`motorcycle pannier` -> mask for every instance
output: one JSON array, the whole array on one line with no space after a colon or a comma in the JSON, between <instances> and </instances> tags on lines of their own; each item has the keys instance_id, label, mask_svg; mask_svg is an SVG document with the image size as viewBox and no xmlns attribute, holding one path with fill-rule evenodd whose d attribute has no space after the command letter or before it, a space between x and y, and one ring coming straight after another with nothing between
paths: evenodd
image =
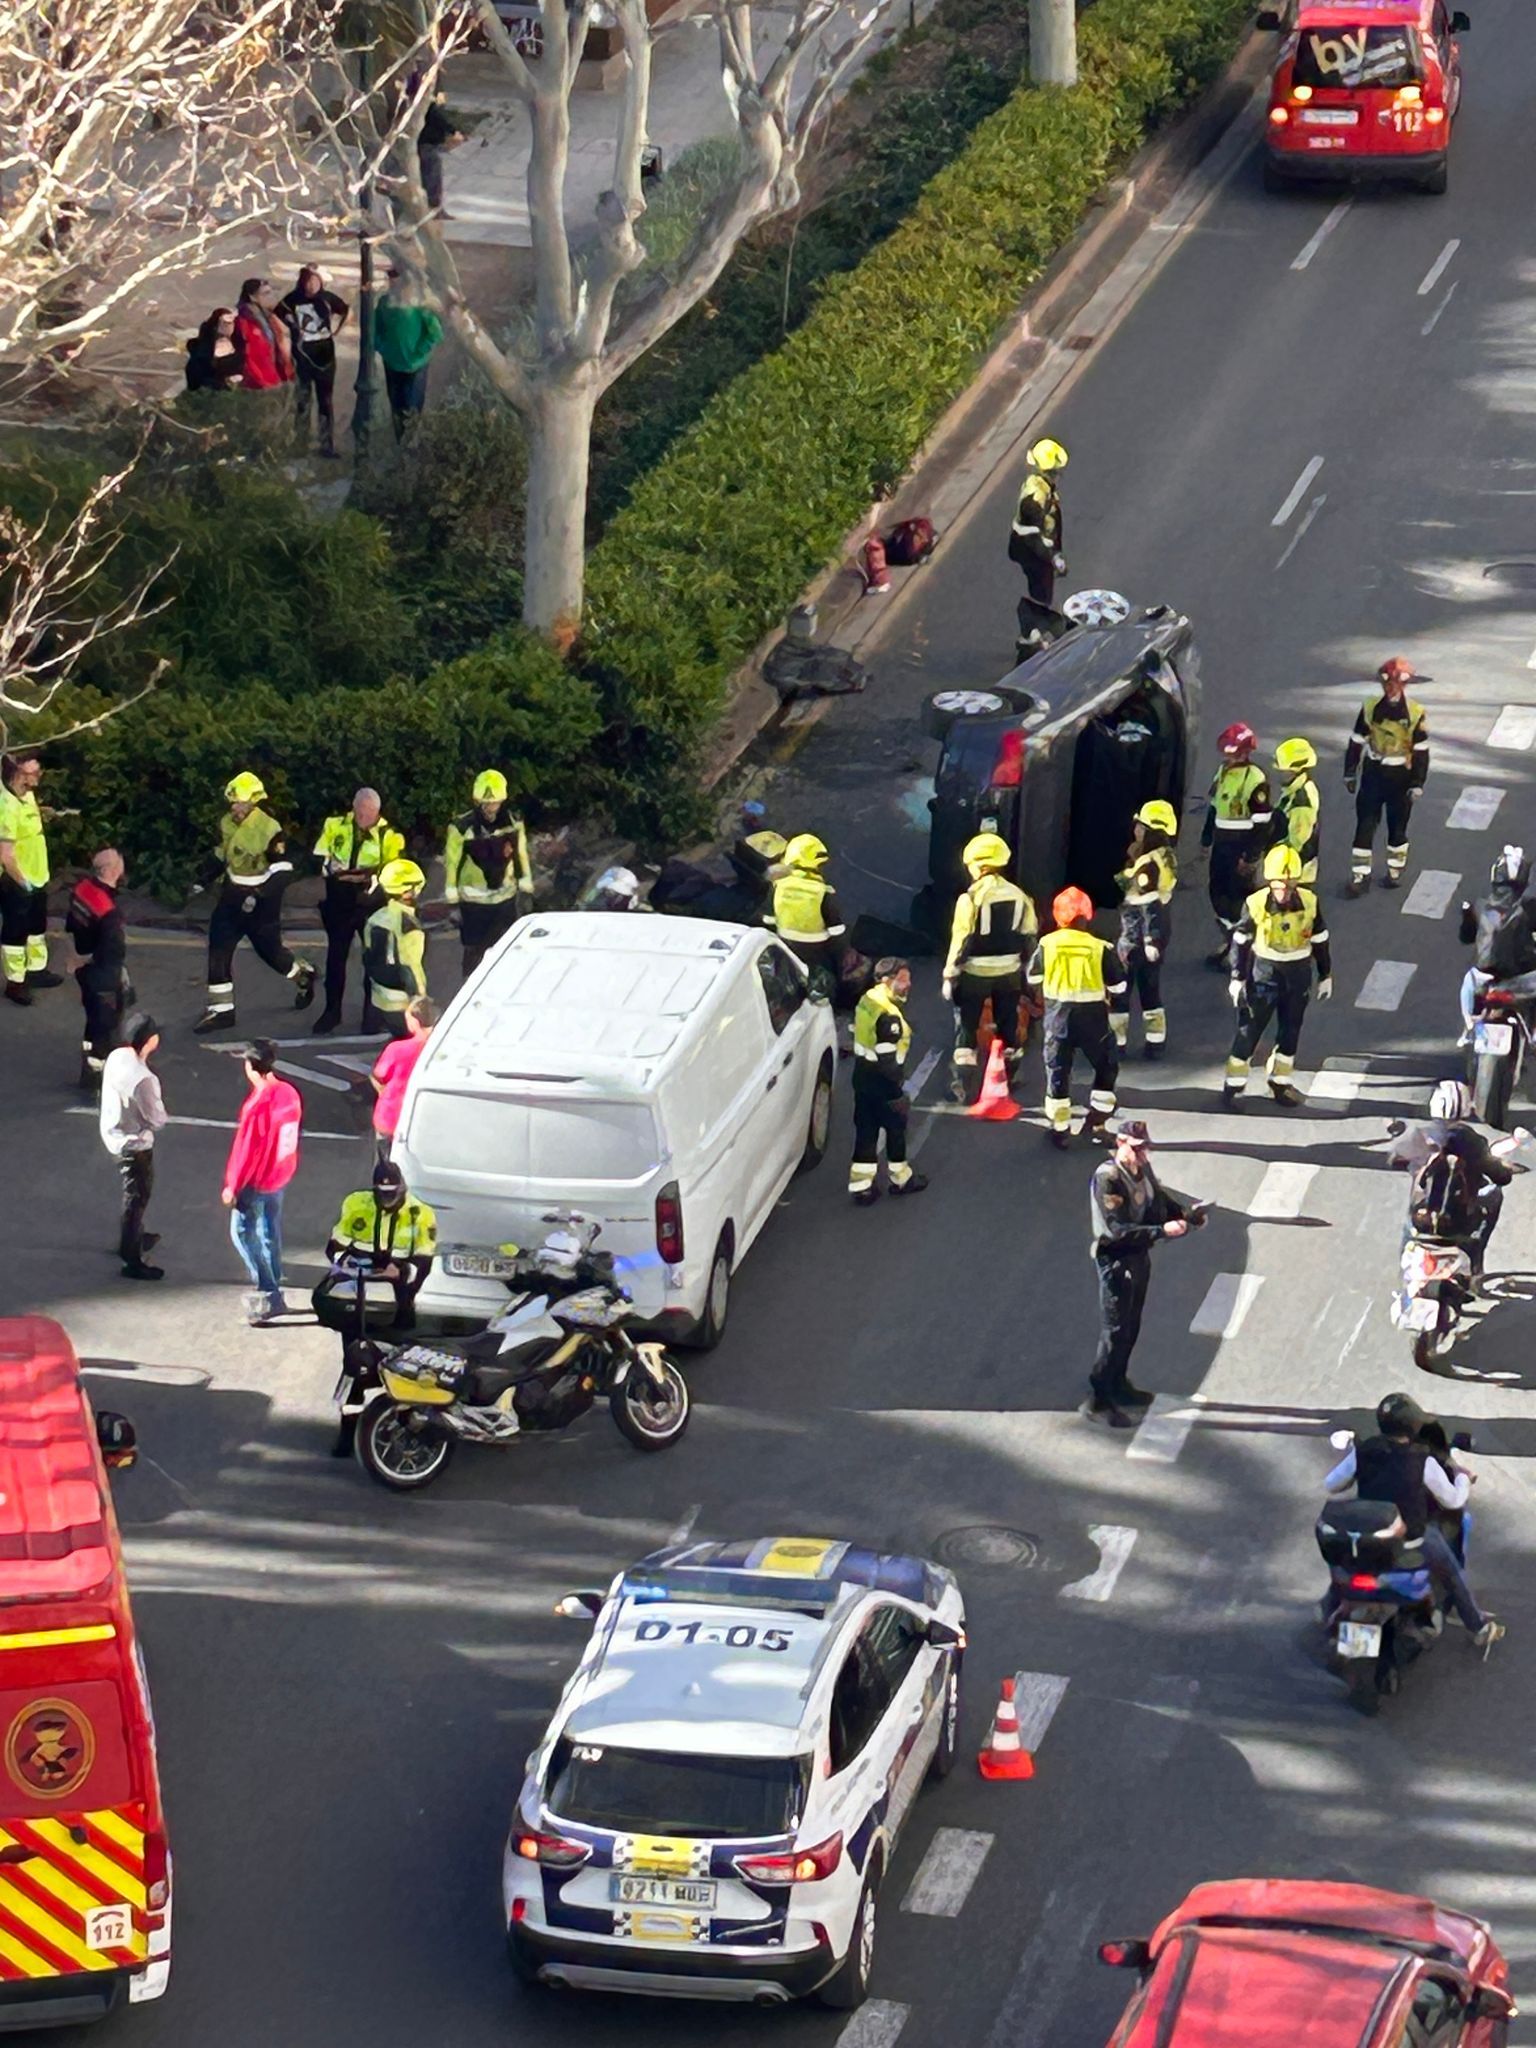
<instances>
[{"instance_id":1,"label":"motorcycle pannier","mask_svg":"<svg viewBox=\"0 0 1536 2048\"><path fill-rule=\"evenodd\" d=\"M1393 1568L1401 1554L1402 1534L1384 1535L1398 1520L1397 1510L1391 1502L1355 1501L1328 1502L1315 1525L1319 1549L1327 1564L1364 1573L1376 1573Z\"/></svg>"}]
</instances>

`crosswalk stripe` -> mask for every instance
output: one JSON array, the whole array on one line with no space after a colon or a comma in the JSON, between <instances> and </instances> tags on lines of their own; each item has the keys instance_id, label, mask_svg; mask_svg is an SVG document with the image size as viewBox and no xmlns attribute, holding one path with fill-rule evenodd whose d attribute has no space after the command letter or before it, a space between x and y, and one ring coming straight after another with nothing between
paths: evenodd
<instances>
[{"instance_id":1,"label":"crosswalk stripe","mask_svg":"<svg viewBox=\"0 0 1536 2048\"><path fill-rule=\"evenodd\" d=\"M1419 872L1402 906L1402 914L1438 920L1456 898L1461 880L1459 873L1429 869Z\"/></svg>"},{"instance_id":2,"label":"crosswalk stripe","mask_svg":"<svg viewBox=\"0 0 1536 2048\"><path fill-rule=\"evenodd\" d=\"M1505 705L1487 737L1486 744L1491 748L1525 751L1536 742L1536 708L1519 705Z\"/></svg>"},{"instance_id":3,"label":"crosswalk stripe","mask_svg":"<svg viewBox=\"0 0 1536 2048\"><path fill-rule=\"evenodd\" d=\"M893 2048L904 2028L911 2008L898 2002L872 1999L868 2001L852 2015L837 2036L837 2048Z\"/></svg>"},{"instance_id":4,"label":"crosswalk stripe","mask_svg":"<svg viewBox=\"0 0 1536 2048\"><path fill-rule=\"evenodd\" d=\"M1502 789L1490 786L1470 785L1462 790L1451 810L1447 820L1448 827L1455 829L1476 830L1486 829L1492 822L1504 797Z\"/></svg>"},{"instance_id":5,"label":"crosswalk stripe","mask_svg":"<svg viewBox=\"0 0 1536 2048\"><path fill-rule=\"evenodd\" d=\"M1294 1161L1275 1161L1268 1166L1247 1208L1248 1215L1256 1220L1293 1218L1299 1215L1309 1187L1318 1169L1314 1164Z\"/></svg>"},{"instance_id":6,"label":"crosswalk stripe","mask_svg":"<svg viewBox=\"0 0 1536 2048\"><path fill-rule=\"evenodd\" d=\"M1378 960L1371 967L1355 1000L1355 1007L1378 1012L1390 1012L1398 1008L1415 972L1415 963L1392 960Z\"/></svg>"},{"instance_id":7,"label":"crosswalk stripe","mask_svg":"<svg viewBox=\"0 0 1536 2048\"><path fill-rule=\"evenodd\" d=\"M1092 1573L1061 1588L1060 1597L1103 1603L1108 1601L1134 1546L1138 1532L1134 1527L1115 1525L1091 1525L1087 1533L1100 1552L1100 1563Z\"/></svg>"},{"instance_id":8,"label":"crosswalk stripe","mask_svg":"<svg viewBox=\"0 0 1536 2048\"><path fill-rule=\"evenodd\" d=\"M1148 1409L1143 1420L1131 1439L1126 1454L1128 1459L1172 1464L1177 1461L1193 1425L1196 1412L1185 1399L1158 1392Z\"/></svg>"},{"instance_id":9,"label":"crosswalk stripe","mask_svg":"<svg viewBox=\"0 0 1536 2048\"><path fill-rule=\"evenodd\" d=\"M1220 1273L1213 1278L1205 1296L1189 1327L1191 1334L1229 1339L1237 1334L1263 1283L1263 1275Z\"/></svg>"},{"instance_id":10,"label":"crosswalk stripe","mask_svg":"<svg viewBox=\"0 0 1536 2048\"><path fill-rule=\"evenodd\" d=\"M1069 1685L1068 1677L1052 1674L1020 1671L1015 1674L1015 1693L1021 1748L1032 1753L1038 1750Z\"/></svg>"},{"instance_id":11,"label":"crosswalk stripe","mask_svg":"<svg viewBox=\"0 0 1536 2048\"><path fill-rule=\"evenodd\" d=\"M958 1917L996 1838L990 1833L942 1826L935 1834L901 1905L904 1912L939 1917Z\"/></svg>"}]
</instances>

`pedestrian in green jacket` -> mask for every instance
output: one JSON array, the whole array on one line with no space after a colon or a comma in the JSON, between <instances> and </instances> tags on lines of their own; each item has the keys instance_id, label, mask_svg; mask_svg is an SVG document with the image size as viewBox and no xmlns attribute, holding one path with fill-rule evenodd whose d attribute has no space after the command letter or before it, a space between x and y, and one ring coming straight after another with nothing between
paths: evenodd
<instances>
[{"instance_id":1,"label":"pedestrian in green jacket","mask_svg":"<svg viewBox=\"0 0 1536 2048\"><path fill-rule=\"evenodd\" d=\"M391 282L374 315L374 344L382 361L396 438L402 440L412 420L424 410L429 360L444 335L441 322L435 311L414 301L399 269L391 265L387 273Z\"/></svg>"}]
</instances>

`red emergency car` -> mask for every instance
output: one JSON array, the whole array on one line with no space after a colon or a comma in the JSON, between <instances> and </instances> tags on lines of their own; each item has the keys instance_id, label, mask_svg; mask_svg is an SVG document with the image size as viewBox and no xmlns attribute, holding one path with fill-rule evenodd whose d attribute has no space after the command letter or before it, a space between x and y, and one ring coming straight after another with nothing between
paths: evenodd
<instances>
[{"instance_id":1,"label":"red emergency car","mask_svg":"<svg viewBox=\"0 0 1536 2048\"><path fill-rule=\"evenodd\" d=\"M1447 191L1449 146L1461 95L1461 63L1457 36L1471 26L1464 12L1449 12L1443 0L1337 0L1322 6L1299 0L1284 17L1278 10L1259 13L1258 26L1287 32L1271 85L1266 136L1265 183L1272 190L1296 180L1343 180L1373 175L1409 179L1433 194Z\"/></svg>"},{"instance_id":2,"label":"red emergency car","mask_svg":"<svg viewBox=\"0 0 1536 2048\"><path fill-rule=\"evenodd\" d=\"M1506 1964L1486 1924L1427 1900L1349 1884L1259 1879L1200 1885L1148 1940L1105 1943L1100 1960L1141 1971L1141 1981L1109 2048L1372 2048L1426 2043L1428 2048L1504 2048L1507 2022L1514 2014Z\"/></svg>"},{"instance_id":3,"label":"red emergency car","mask_svg":"<svg viewBox=\"0 0 1536 2048\"><path fill-rule=\"evenodd\" d=\"M133 1462L133 1432L124 1418L90 1408L70 1339L58 1324L39 1316L0 1321L0 2030L62 2025L100 2017L122 2002L156 1998L166 1989L170 1961L171 1867L160 1795L150 1699L133 1622L106 1468Z\"/></svg>"}]
</instances>

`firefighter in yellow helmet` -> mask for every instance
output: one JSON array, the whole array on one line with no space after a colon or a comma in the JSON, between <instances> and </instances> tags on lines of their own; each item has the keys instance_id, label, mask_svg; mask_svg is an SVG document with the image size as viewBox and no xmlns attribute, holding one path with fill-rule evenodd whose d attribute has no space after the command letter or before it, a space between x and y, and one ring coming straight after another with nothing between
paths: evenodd
<instances>
[{"instance_id":1,"label":"firefighter in yellow helmet","mask_svg":"<svg viewBox=\"0 0 1536 2048\"><path fill-rule=\"evenodd\" d=\"M1093 1080L1084 1130L1094 1142L1108 1142L1107 1124L1115 1109L1119 1054L1111 1019L1125 1010L1127 983L1114 946L1087 930L1095 909L1086 892L1074 886L1057 893L1051 909L1056 928L1041 938L1027 969L1027 980L1044 997L1045 1112L1049 1142L1065 1150L1071 1135L1071 1074L1075 1053L1082 1052L1091 1066Z\"/></svg>"},{"instance_id":2,"label":"firefighter in yellow helmet","mask_svg":"<svg viewBox=\"0 0 1536 2048\"><path fill-rule=\"evenodd\" d=\"M1303 1020L1316 974L1318 1000L1327 1000L1332 994L1330 939L1315 892L1301 885L1301 860L1294 848L1283 845L1271 848L1262 863L1265 886L1248 897L1234 934L1231 997L1238 1011L1237 1029L1227 1064L1223 1093L1224 1108L1240 1109L1252 1059L1272 1018L1276 1020L1275 1044L1267 1065L1270 1092L1276 1101L1294 1108L1304 1100L1292 1080Z\"/></svg>"},{"instance_id":3,"label":"firefighter in yellow helmet","mask_svg":"<svg viewBox=\"0 0 1536 2048\"><path fill-rule=\"evenodd\" d=\"M1283 741L1276 749L1275 762L1283 780L1273 810L1273 844L1292 847L1301 862L1298 880L1309 888L1316 882L1320 839L1320 794L1311 773L1318 763L1315 750L1309 741L1298 737Z\"/></svg>"},{"instance_id":4,"label":"firefighter in yellow helmet","mask_svg":"<svg viewBox=\"0 0 1536 2048\"><path fill-rule=\"evenodd\" d=\"M1117 1045L1123 1049L1128 1035L1130 997L1141 1004L1146 1059L1160 1058L1167 1036L1166 1014L1162 1002L1160 979L1172 936L1170 903L1177 880L1176 845L1179 820L1170 802L1155 798L1139 808L1124 868L1117 878L1122 894L1118 955L1129 982L1126 1011L1110 1014Z\"/></svg>"},{"instance_id":5,"label":"firefighter in yellow helmet","mask_svg":"<svg viewBox=\"0 0 1536 2048\"><path fill-rule=\"evenodd\" d=\"M425 884L424 872L413 860L395 859L384 866L379 877L385 901L368 919L363 931L363 958L370 1008L393 1038L407 1037L406 1009L413 997L426 994L425 932L416 914L416 901Z\"/></svg>"},{"instance_id":6,"label":"firefighter in yellow helmet","mask_svg":"<svg viewBox=\"0 0 1536 2048\"><path fill-rule=\"evenodd\" d=\"M229 808L220 824L218 855L219 888L209 925L207 1007L193 1029L202 1034L232 1025L237 1017L232 962L240 939L245 937L261 960L296 983L294 1007L302 1011L313 1001L317 978L315 966L290 952L281 935L281 895L294 874L283 828L263 807L268 797L261 779L248 770L234 776L223 791Z\"/></svg>"},{"instance_id":7,"label":"firefighter in yellow helmet","mask_svg":"<svg viewBox=\"0 0 1536 2048\"><path fill-rule=\"evenodd\" d=\"M1009 558L1022 568L1031 600L1048 609L1054 609L1055 577L1066 571L1061 504L1055 476L1067 466L1068 454L1060 443L1048 437L1037 440L1028 451L1029 468L1022 483L1009 544Z\"/></svg>"},{"instance_id":8,"label":"firefighter in yellow helmet","mask_svg":"<svg viewBox=\"0 0 1536 2048\"><path fill-rule=\"evenodd\" d=\"M533 880L526 831L521 815L510 805L507 778L498 770L485 770L476 777L472 789L472 806L449 824L445 849L445 900L459 908L463 976L468 979L488 950L511 928L521 910L532 906Z\"/></svg>"},{"instance_id":9,"label":"firefighter in yellow helmet","mask_svg":"<svg viewBox=\"0 0 1536 2048\"><path fill-rule=\"evenodd\" d=\"M956 1006L956 1032L953 1061L959 1086L962 1070L977 1066L977 1038L986 1004L991 1001L993 1029L1004 1048L1010 1077L1022 1057L1019 1009L1023 991L1023 962L1039 932L1035 906L1026 892L1006 875L1012 857L1007 842L995 832L983 832L970 839L961 856L972 881L956 901L942 983L944 998Z\"/></svg>"},{"instance_id":10,"label":"firefighter in yellow helmet","mask_svg":"<svg viewBox=\"0 0 1536 2048\"><path fill-rule=\"evenodd\" d=\"M914 1170L907 1158L907 1127L911 1105L904 1088L903 1071L911 1047L911 1030L904 1010L911 986L909 963L896 957L885 957L875 963L870 984L857 1005L854 1021L852 1086L853 1090L854 1144L847 1187L856 1205L868 1207L879 1199L878 1166L880 1139L884 1135L890 1192L897 1197L923 1192L929 1184L926 1176Z\"/></svg>"},{"instance_id":11,"label":"firefighter in yellow helmet","mask_svg":"<svg viewBox=\"0 0 1536 2048\"><path fill-rule=\"evenodd\" d=\"M821 871L830 857L824 842L814 834L804 833L792 837L784 846L764 923L774 930L804 964L813 986L830 1000L835 992L846 938L846 922L834 890Z\"/></svg>"}]
</instances>

